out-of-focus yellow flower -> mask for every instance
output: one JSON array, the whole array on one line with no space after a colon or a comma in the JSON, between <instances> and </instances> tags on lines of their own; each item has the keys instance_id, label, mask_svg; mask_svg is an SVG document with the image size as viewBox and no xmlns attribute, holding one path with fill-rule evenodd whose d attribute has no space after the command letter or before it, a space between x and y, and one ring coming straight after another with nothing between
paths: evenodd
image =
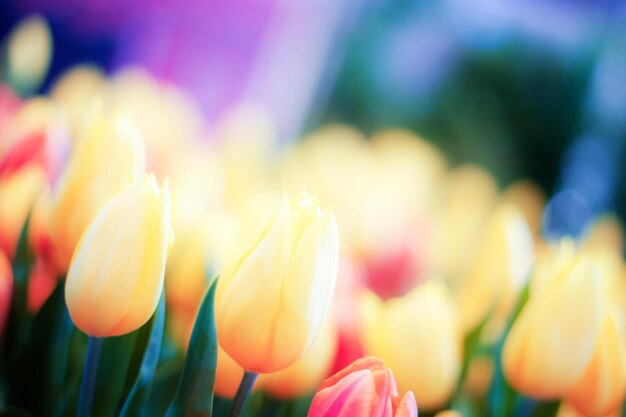
<instances>
[{"instance_id":1,"label":"out-of-focus yellow flower","mask_svg":"<svg viewBox=\"0 0 626 417\"><path fill-rule=\"evenodd\" d=\"M17 27L13 29L9 35L7 47L7 73L9 81L22 92L28 92L36 89L45 76L51 61L52 51L52 43L51 34L47 24L41 16L33 15L21 21Z\"/></svg>"},{"instance_id":2,"label":"out-of-focus yellow flower","mask_svg":"<svg viewBox=\"0 0 626 417\"><path fill-rule=\"evenodd\" d=\"M518 296L528 279L534 258L533 238L526 222L521 212L514 206L503 204L495 210L487 224L478 245L477 251L470 262L468 270L464 277L456 284L455 293L459 306L462 325L466 333L471 331L483 321L488 314L496 312L499 316L506 317L514 306Z\"/></svg>"},{"instance_id":3,"label":"out-of-focus yellow flower","mask_svg":"<svg viewBox=\"0 0 626 417\"><path fill-rule=\"evenodd\" d=\"M154 314L163 286L165 264L170 236L170 199L167 185L161 188L152 176L146 175L126 185L102 207L84 232L73 256L65 287L66 302L72 319L78 328L91 336L104 337L126 334L142 326Z\"/></svg>"},{"instance_id":4,"label":"out-of-focus yellow flower","mask_svg":"<svg viewBox=\"0 0 626 417\"><path fill-rule=\"evenodd\" d=\"M27 217L39 195L45 187L47 182L46 174L41 167L35 164L29 164L7 178L0 180L0 249L6 253L11 259L14 256L19 237Z\"/></svg>"},{"instance_id":5,"label":"out-of-focus yellow flower","mask_svg":"<svg viewBox=\"0 0 626 417\"><path fill-rule=\"evenodd\" d=\"M450 173L437 210L438 216L438 232L435 236L435 259L438 271L444 278L453 282L463 276L459 273L465 268L472 254L473 243L479 235L480 229L492 209L497 197L497 188L494 180L481 168L471 165L465 165L457 168Z\"/></svg>"},{"instance_id":6,"label":"out-of-focus yellow flower","mask_svg":"<svg viewBox=\"0 0 626 417\"><path fill-rule=\"evenodd\" d=\"M9 317L13 295L13 275L10 261L4 253L5 252L0 251L0 339L1 341Z\"/></svg>"},{"instance_id":7,"label":"out-of-focus yellow flower","mask_svg":"<svg viewBox=\"0 0 626 417\"><path fill-rule=\"evenodd\" d=\"M584 239L583 249L587 250L600 249L609 247L620 253L624 253L624 244L623 227L620 221L616 216L607 214L601 217L594 222L590 230Z\"/></svg>"},{"instance_id":8,"label":"out-of-focus yellow flower","mask_svg":"<svg viewBox=\"0 0 626 417\"><path fill-rule=\"evenodd\" d=\"M619 311L615 307L607 309L601 331L591 360L582 376L567 395L567 401L584 414L590 417L602 417L621 408L626 392L626 339L624 323Z\"/></svg>"},{"instance_id":9,"label":"out-of-focus yellow flower","mask_svg":"<svg viewBox=\"0 0 626 417\"><path fill-rule=\"evenodd\" d=\"M243 377L244 373L244 369L221 348L221 346L218 346L218 358L215 383L215 391L216 395L227 398L233 398L235 395ZM258 383L254 385L253 389L257 389L260 387Z\"/></svg>"},{"instance_id":10,"label":"out-of-focus yellow flower","mask_svg":"<svg viewBox=\"0 0 626 417\"><path fill-rule=\"evenodd\" d=\"M521 210L529 226L533 236L540 236L543 211L545 205L546 197L542 190L534 183L528 180L520 180L513 183L506 188L502 196L502 200L507 203L512 204Z\"/></svg>"},{"instance_id":11,"label":"out-of-focus yellow flower","mask_svg":"<svg viewBox=\"0 0 626 417\"><path fill-rule=\"evenodd\" d=\"M462 337L457 310L451 295L440 281L430 280L415 288L401 298L392 299L384 303L372 293L367 293L362 300L364 319L363 325L366 354L371 354L381 358L394 371L399 389L413 391L421 410L433 410L445 404L452 393L459 377L462 357Z\"/></svg>"},{"instance_id":12,"label":"out-of-focus yellow flower","mask_svg":"<svg viewBox=\"0 0 626 417\"><path fill-rule=\"evenodd\" d=\"M585 257L576 257L569 262L560 260L561 268L552 268L553 276L545 278L541 287L531 289L530 298L511 328L504 345L502 359L505 376L513 387L525 394L539 399L555 399L561 397L569 391L583 374L591 359L602 322L603 314L603 292L600 269Z\"/></svg>"},{"instance_id":13,"label":"out-of-focus yellow flower","mask_svg":"<svg viewBox=\"0 0 626 417\"><path fill-rule=\"evenodd\" d=\"M321 214L318 204L312 198L305 196L292 205L285 194L271 226L260 238L257 244L234 265L226 269L218 285L216 300L216 318L219 342L226 352L246 370L261 373L275 372L294 363L311 347L320 329L324 325L334 291L338 267L339 243L337 227L333 213L327 210Z\"/></svg>"},{"instance_id":14,"label":"out-of-focus yellow flower","mask_svg":"<svg viewBox=\"0 0 626 417\"><path fill-rule=\"evenodd\" d=\"M337 339L336 328L330 320L327 325L323 328L310 350L300 359L290 366L277 372L263 375L259 378L258 385L264 390L270 393L277 398L291 398L306 394L315 391L324 378L328 375L333 361L337 343Z\"/></svg>"},{"instance_id":15,"label":"out-of-focus yellow flower","mask_svg":"<svg viewBox=\"0 0 626 417\"><path fill-rule=\"evenodd\" d=\"M194 229L187 229L182 234L180 230L174 230L176 243L168 260L165 285L168 305L177 310L196 311L209 284L209 266L210 254L208 254L209 240L213 238L202 219L196 219L198 223Z\"/></svg>"},{"instance_id":16,"label":"out-of-focus yellow flower","mask_svg":"<svg viewBox=\"0 0 626 417\"><path fill-rule=\"evenodd\" d=\"M103 74L97 67L83 65L74 67L63 74L55 83L51 93L51 97L59 106L63 112L71 134L70 136L76 145L80 136L80 132L86 123L89 110L93 106L95 101L101 99L106 83Z\"/></svg>"},{"instance_id":17,"label":"out-of-focus yellow flower","mask_svg":"<svg viewBox=\"0 0 626 417\"><path fill-rule=\"evenodd\" d=\"M95 214L111 195L132 178L142 175L145 170L145 149L141 138L129 119L117 117L108 118L99 113L90 123L83 138L77 145L69 161L53 200L50 223L51 236L55 246L57 261L61 269L67 268L79 238Z\"/></svg>"}]
</instances>

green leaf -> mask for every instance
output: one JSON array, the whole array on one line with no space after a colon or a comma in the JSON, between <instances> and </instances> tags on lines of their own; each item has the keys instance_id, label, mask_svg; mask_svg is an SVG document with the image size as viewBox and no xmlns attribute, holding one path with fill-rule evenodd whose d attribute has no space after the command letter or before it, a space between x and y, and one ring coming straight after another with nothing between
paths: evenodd
<instances>
[{"instance_id":1,"label":"green leaf","mask_svg":"<svg viewBox=\"0 0 626 417\"><path fill-rule=\"evenodd\" d=\"M554 417L556 416L560 406L560 401L551 401L549 402L540 402L536 403L529 417Z\"/></svg>"},{"instance_id":2,"label":"green leaf","mask_svg":"<svg viewBox=\"0 0 626 417\"><path fill-rule=\"evenodd\" d=\"M164 330L165 318L165 304L164 297L162 294L156 312L151 321L149 326L146 326L137 339L142 339L147 336L147 344L137 343L142 349L135 349L135 352L140 352L142 357L139 369L119 415L121 417L141 416L145 414L143 408L149 396L153 378L158 364Z\"/></svg>"},{"instance_id":3,"label":"green leaf","mask_svg":"<svg viewBox=\"0 0 626 417\"><path fill-rule=\"evenodd\" d=\"M212 417L214 387L217 361L217 336L214 315L214 301L217 278L207 292L202 303L195 322L184 367L177 391L165 417Z\"/></svg>"},{"instance_id":4,"label":"green leaf","mask_svg":"<svg viewBox=\"0 0 626 417\"><path fill-rule=\"evenodd\" d=\"M510 386L505 379L502 368L501 359L503 347L506 339L515 321L521 312L527 301L529 296L529 285L526 284L519 298L516 306L508 322L505 330L493 349L494 365L494 374L488 394L488 407L492 416L504 416L512 415L518 395Z\"/></svg>"},{"instance_id":5,"label":"green leaf","mask_svg":"<svg viewBox=\"0 0 626 417\"><path fill-rule=\"evenodd\" d=\"M66 355L69 348L70 339L73 326L65 321L67 314L64 298L63 283L59 282L57 287L42 307L34 319L32 329L27 336L24 347L19 353L15 361L9 369L7 376L8 394L8 403L40 412L35 413L41 415L52 402L52 393L49 389L51 384L50 378L60 372L64 373Z\"/></svg>"},{"instance_id":6,"label":"green leaf","mask_svg":"<svg viewBox=\"0 0 626 417\"><path fill-rule=\"evenodd\" d=\"M6 336L3 345L3 349L8 349L3 352L5 366L9 366L24 349L31 330L32 321L32 317L27 308L28 283L32 266L34 262L34 256L28 242L28 234L30 222L30 213L29 213L21 230L17 244L15 256L12 262L13 282L13 293L10 313Z\"/></svg>"},{"instance_id":7,"label":"green leaf","mask_svg":"<svg viewBox=\"0 0 626 417\"><path fill-rule=\"evenodd\" d=\"M138 330L125 335L114 337L108 337L104 339L98 365L93 406L92 417L109 417L116 414L119 404L121 400L124 386L129 368L130 361L137 336Z\"/></svg>"}]
</instances>

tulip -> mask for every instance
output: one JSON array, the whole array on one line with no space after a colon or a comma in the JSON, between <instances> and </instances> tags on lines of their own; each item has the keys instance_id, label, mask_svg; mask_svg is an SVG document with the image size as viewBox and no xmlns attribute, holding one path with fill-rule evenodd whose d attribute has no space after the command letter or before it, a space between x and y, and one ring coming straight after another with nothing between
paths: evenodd
<instances>
[{"instance_id":1,"label":"tulip","mask_svg":"<svg viewBox=\"0 0 626 417\"><path fill-rule=\"evenodd\" d=\"M262 375L259 380L258 385L275 397L280 398L292 398L312 392L318 387L320 383L329 372L335 352L337 343L336 336L336 329L333 323L329 322L322 330L309 351L300 359L290 366L274 373Z\"/></svg>"},{"instance_id":2,"label":"tulip","mask_svg":"<svg viewBox=\"0 0 626 417\"><path fill-rule=\"evenodd\" d=\"M440 281L428 280L402 297L383 302L371 293L366 293L362 299L364 319L363 329L366 353L380 357L394 370L400 390L412 390L420 407L426 410L434 410L445 404L452 394L460 374L462 354L462 337L458 315L453 299Z\"/></svg>"},{"instance_id":3,"label":"tulip","mask_svg":"<svg viewBox=\"0 0 626 417\"><path fill-rule=\"evenodd\" d=\"M141 138L127 119L107 120L98 114L87 127L83 138L77 145L60 180L60 184L54 197L50 217L50 233L56 248L57 261L61 269L66 270L75 248L84 230L103 204L123 185L133 177L141 176L145 169L145 149Z\"/></svg>"},{"instance_id":4,"label":"tulip","mask_svg":"<svg viewBox=\"0 0 626 417\"><path fill-rule=\"evenodd\" d=\"M215 308L218 339L224 350L247 371L258 373L269 373L285 368L300 358L312 345L319 330L324 325L334 291L338 267L339 243L336 223L333 213L327 210L322 213L314 200L306 196L292 206L286 193L271 226L260 238L257 244L223 274L218 285Z\"/></svg>"},{"instance_id":5,"label":"tulip","mask_svg":"<svg viewBox=\"0 0 626 417\"><path fill-rule=\"evenodd\" d=\"M365 357L354 362L350 365L324 381L315 395L307 417L417 417L417 406L412 392L407 392L403 397L399 397L395 381L391 369L385 369L382 360L372 357Z\"/></svg>"},{"instance_id":6,"label":"tulip","mask_svg":"<svg viewBox=\"0 0 626 417\"><path fill-rule=\"evenodd\" d=\"M46 175L42 168L35 164L29 164L10 176L0 180L0 248L11 258L13 258L20 235L27 217L33 206L40 192L42 192L46 184Z\"/></svg>"},{"instance_id":7,"label":"tulip","mask_svg":"<svg viewBox=\"0 0 626 417\"><path fill-rule=\"evenodd\" d=\"M474 329L486 318L489 313L495 313L506 318L514 306L518 296L527 281L533 261L533 245L531 232L521 212L512 205L503 205L494 211L486 227L476 253L470 263L468 271L455 288L455 294L459 304L460 314L464 331L468 333Z\"/></svg>"},{"instance_id":8,"label":"tulip","mask_svg":"<svg viewBox=\"0 0 626 417\"><path fill-rule=\"evenodd\" d=\"M13 295L13 275L10 261L6 255L0 250L0 338L4 333L5 329L10 312Z\"/></svg>"},{"instance_id":9,"label":"tulip","mask_svg":"<svg viewBox=\"0 0 626 417\"><path fill-rule=\"evenodd\" d=\"M616 308L609 308L605 316L600 336L597 343L591 360L582 376L567 395L567 401L582 413L590 417L602 417L618 410L621 406L626 394L626 337L623 331L623 318Z\"/></svg>"},{"instance_id":10,"label":"tulip","mask_svg":"<svg viewBox=\"0 0 626 417\"><path fill-rule=\"evenodd\" d=\"M11 32L8 39L7 50L6 74L13 85L24 93L34 91L45 76L50 65L52 53L52 38L50 30L46 22L41 16L33 15L21 21Z\"/></svg>"},{"instance_id":11,"label":"tulip","mask_svg":"<svg viewBox=\"0 0 626 417\"><path fill-rule=\"evenodd\" d=\"M555 399L561 397L573 388L574 384L581 378L591 359L602 322L603 314L603 291L599 269L587 258L575 258L573 262L557 262L563 264L561 268L551 268L555 275L544 277L540 286L534 288L527 303L514 323L507 337L503 348L502 361L505 376L512 386L526 395L543 400Z\"/></svg>"},{"instance_id":12,"label":"tulip","mask_svg":"<svg viewBox=\"0 0 626 417\"><path fill-rule=\"evenodd\" d=\"M167 185L160 189L153 176L147 175L126 185L106 203L86 229L75 251L68 274L65 289L66 302L72 319L78 328L94 337L116 336L128 333L142 326L155 311L163 287L165 263L170 235L170 199Z\"/></svg>"}]
</instances>

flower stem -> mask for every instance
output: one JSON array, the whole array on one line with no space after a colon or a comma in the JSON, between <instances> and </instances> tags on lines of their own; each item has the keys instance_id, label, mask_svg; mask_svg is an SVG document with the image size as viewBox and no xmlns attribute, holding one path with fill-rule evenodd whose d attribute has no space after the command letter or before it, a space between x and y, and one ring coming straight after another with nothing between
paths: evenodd
<instances>
[{"instance_id":1,"label":"flower stem","mask_svg":"<svg viewBox=\"0 0 626 417\"><path fill-rule=\"evenodd\" d=\"M229 417L239 417L247 399L250 393L258 375L253 372L245 371L244 375L235 396L229 413Z\"/></svg>"},{"instance_id":2,"label":"flower stem","mask_svg":"<svg viewBox=\"0 0 626 417\"><path fill-rule=\"evenodd\" d=\"M87 354L83 376L82 380L78 405L77 417L90 417L92 412L92 408L97 371L100 353L104 339L90 336L89 338Z\"/></svg>"}]
</instances>

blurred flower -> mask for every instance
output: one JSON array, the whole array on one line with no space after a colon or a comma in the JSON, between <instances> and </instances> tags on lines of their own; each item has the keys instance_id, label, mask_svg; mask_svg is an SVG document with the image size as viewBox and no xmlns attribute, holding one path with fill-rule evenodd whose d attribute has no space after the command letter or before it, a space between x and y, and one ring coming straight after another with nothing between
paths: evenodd
<instances>
[{"instance_id":1,"label":"blurred flower","mask_svg":"<svg viewBox=\"0 0 626 417\"><path fill-rule=\"evenodd\" d=\"M89 335L97 337L114 336L128 333L142 326L150 317L156 308L162 290L166 256L170 235L170 199L167 185L161 188L152 176L146 175L125 186L106 203L93 219L83 234L72 259L65 288L66 300L70 314L76 326Z\"/></svg>"},{"instance_id":2,"label":"blurred flower","mask_svg":"<svg viewBox=\"0 0 626 417\"><path fill-rule=\"evenodd\" d=\"M244 375L244 369L221 348L221 346L218 346L218 359L215 384L215 394L227 398L233 398L235 395ZM258 383L254 385L253 389L256 389L260 388Z\"/></svg>"},{"instance_id":3,"label":"blurred flower","mask_svg":"<svg viewBox=\"0 0 626 417\"><path fill-rule=\"evenodd\" d=\"M546 199L544 192L534 183L528 180L518 180L507 187L502 195L502 200L515 206L522 212L529 226L533 236L539 236L541 232L542 215Z\"/></svg>"},{"instance_id":4,"label":"blurred flower","mask_svg":"<svg viewBox=\"0 0 626 417\"><path fill-rule=\"evenodd\" d=\"M50 64L52 53L52 41L50 31L46 22L42 17L34 15L23 19L12 31L9 35L7 47L7 76L11 84L23 93L29 93L35 90L43 80Z\"/></svg>"},{"instance_id":5,"label":"blurred flower","mask_svg":"<svg viewBox=\"0 0 626 417\"><path fill-rule=\"evenodd\" d=\"M0 250L0 339L4 334L5 330L10 313L13 296L13 275L11 263L6 255Z\"/></svg>"},{"instance_id":6,"label":"blurred flower","mask_svg":"<svg viewBox=\"0 0 626 417\"><path fill-rule=\"evenodd\" d=\"M40 258L35 261L35 263L30 274L28 286L28 301L27 303L28 309L32 314L36 314L45 302L53 292L58 281L56 272L47 262Z\"/></svg>"},{"instance_id":7,"label":"blurred flower","mask_svg":"<svg viewBox=\"0 0 626 417\"><path fill-rule=\"evenodd\" d=\"M584 249L605 248L612 248L619 253L624 253L624 244L623 227L619 218L614 215L606 214L595 219L590 229L584 238Z\"/></svg>"},{"instance_id":8,"label":"blurred flower","mask_svg":"<svg viewBox=\"0 0 626 417\"><path fill-rule=\"evenodd\" d=\"M601 332L596 344L592 358L582 376L568 393L566 397L568 402L582 413L590 417L602 417L620 409L626 394L626 336L624 332L624 318L617 308L608 308L603 321Z\"/></svg>"},{"instance_id":9,"label":"blurred flower","mask_svg":"<svg viewBox=\"0 0 626 417\"><path fill-rule=\"evenodd\" d=\"M46 185L46 174L37 164L29 164L10 176L0 179L0 249L4 252L11 258L13 258L19 238L27 217L33 208L36 200Z\"/></svg>"},{"instance_id":10,"label":"blurred flower","mask_svg":"<svg viewBox=\"0 0 626 417\"><path fill-rule=\"evenodd\" d=\"M76 66L65 72L55 83L50 94L52 98L59 106L63 112L69 127L70 135L74 143L76 143L85 124L89 110L97 100L101 99L103 93L105 89L105 83L104 74L96 67L84 65L86 66Z\"/></svg>"},{"instance_id":11,"label":"blurred flower","mask_svg":"<svg viewBox=\"0 0 626 417\"><path fill-rule=\"evenodd\" d=\"M60 268L65 270L68 266L76 245L82 233L99 209L113 193L134 176L140 176L145 170L145 151L142 139L129 120L118 116L108 117L103 114L96 114L84 132L84 136L77 145L66 167L54 196L50 217L50 231L55 248L57 261Z\"/></svg>"},{"instance_id":12,"label":"blurred flower","mask_svg":"<svg viewBox=\"0 0 626 417\"><path fill-rule=\"evenodd\" d=\"M367 354L371 354L381 358L394 370L400 390L412 390L421 409L433 410L443 405L450 397L457 382L461 370L462 350L462 334L456 307L452 298L443 284L435 280L428 280L402 297L389 300L385 304L370 292L363 297L364 321L364 337Z\"/></svg>"},{"instance_id":13,"label":"blurred flower","mask_svg":"<svg viewBox=\"0 0 626 417\"><path fill-rule=\"evenodd\" d=\"M271 227L261 236L257 244L234 265L225 270L218 285L216 300L216 320L220 344L228 354L247 370L259 373L273 372L293 364L311 347L320 329L324 325L334 291L338 267L339 247L338 233L334 215L328 209L321 214L318 204L310 197L306 195L292 205L285 193Z\"/></svg>"},{"instance_id":14,"label":"blurred flower","mask_svg":"<svg viewBox=\"0 0 626 417\"><path fill-rule=\"evenodd\" d=\"M481 168L471 165L466 165L457 168L449 174L438 203L436 213L438 232L433 243L436 249L435 258L438 273L454 285L454 281L461 278L460 272L465 268L472 254L473 243L478 237L483 223L492 209L497 195L497 187L492 177Z\"/></svg>"},{"instance_id":15,"label":"blurred flower","mask_svg":"<svg viewBox=\"0 0 626 417\"><path fill-rule=\"evenodd\" d=\"M324 381L315 395L308 413L308 417L338 417L342 416L351 417L418 417L417 408L413 394L410 390L400 398L391 369L385 368L381 360L373 357L365 357L354 362L350 365Z\"/></svg>"},{"instance_id":16,"label":"blurred flower","mask_svg":"<svg viewBox=\"0 0 626 417\"><path fill-rule=\"evenodd\" d=\"M528 279L533 264L534 250L531 232L521 212L514 206L503 204L492 213L477 243L476 253L471 258L468 270L455 288L455 295L459 305L462 327L467 334L476 328L491 312L501 317L503 322L515 305L517 298Z\"/></svg>"},{"instance_id":17,"label":"blurred flower","mask_svg":"<svg viewBox=\"0 0 626 417\"><path fill-rule=\"evenodd\" d=\"M543 275L539 284L532 286L528 301L511 328L504 345L502 359L504 372L507 379L514 388L527 395L541 399L556 399L567 393L582 376L591 359L601 327L603 314L603 292L599 267L588 258L573 255L566 246L550 267L538 272L532 280Z\"/></svg>"},{"instance_id":18,"label":"blurred flower","mask_svg":"<svg viewBox=\"0 0 626 417\"><path fill-rule=\"evenodd\" d=\"M286 368L273 373L261 375L257 384L265 391L278 398L293 398L313 392L314 392L324 378L328 375L336 349L336 329L331 320L320 332L309 351L301 358L293 364Z\"/></svg>"}]
</instances>

